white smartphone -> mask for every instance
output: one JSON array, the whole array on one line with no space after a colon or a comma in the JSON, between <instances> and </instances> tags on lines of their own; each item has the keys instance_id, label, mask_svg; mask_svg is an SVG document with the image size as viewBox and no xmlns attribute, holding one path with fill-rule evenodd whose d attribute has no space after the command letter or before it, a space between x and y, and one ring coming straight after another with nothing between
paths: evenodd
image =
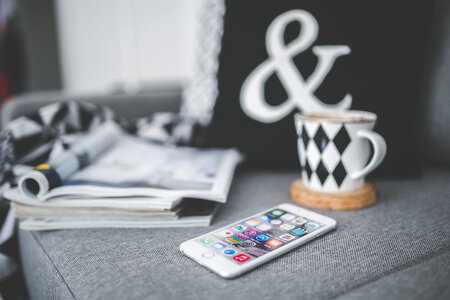
<instances>
[{"instance_id":1,"label":"white smartphone","mask_svg":"<svg viewBox=\"0 0 450 300\"><path fill-rule=\"evenodd\" d=\"M336 228L336 221L330 218L292 204L284 203L206 234L185 242L180 245L181 252L224 278L232 278L240 275L322 235Z\"/></svg>"}]
</instances>

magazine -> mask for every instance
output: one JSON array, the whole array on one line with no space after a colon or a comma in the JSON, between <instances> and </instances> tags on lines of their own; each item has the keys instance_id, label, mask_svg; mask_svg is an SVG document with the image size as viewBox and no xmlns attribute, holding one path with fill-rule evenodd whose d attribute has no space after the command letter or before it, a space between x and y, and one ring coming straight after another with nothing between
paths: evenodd
<instances>
[{"instance_id":1,"label":"magazine","mask_svg":"<svg viewBox=\"0 0 450 300\"><path fill-rule=\"evenodd\" d=\"M113 215L109 213L104 214L100 211L96 215L84 213L82 216L73 215L69 216L64 213L62 216L54 215L50 217L46 216L22 218L19 227L24 230L47 230L70 229L99 228L151 228L174 227L192 227L209 226L220 204L216 202L203 200L187 199L183 205L174 213L168 212L164 212L159 215L149 216L136 216L128 214L117 215L117 213Z\"/></svg>"},{"instance_id":2,"label":"magazine","mask_svg":"<svg viewBox=\"0 0 450 300\"><path fill-rule=\"evenodd\" d=\"M144 228L186 226L208 226L220 204L226 202L230 186L236 167L242 158L239 152L233 149L204 149L152 143L117 131L109 125L85 138L81 137L82 142L78 152L65 152L53 154L50 162L26 171L22 178L22 183L30 178L37 181L37 185L28 188L40 188L39 193L31 193L19 188L10 189L3 193L4 197L12 201L11 205L16 217L21 220L20 228L30 230L40 230L117 227L130 228ZM105 133L109 134L109 138L102 137L110 146L102 148L98 136ZM55 169L65 180L56 185L50 182L55 178ZM89 144L94 144L93 135L97 143L95 151L89 150ZM82 149L87 149L88 155L80 154Z\"/></svg>"},{"instance_id":3,"label":"magazine","mask_svg":"<svg viewBox=\"0 0 450 300\"><path fill-rule=\"evenodd\" d=\"M18 205L33 206L47 208L67 208L71 209L82 208L101 208L146 209L172 209L182 202L183 198L177 197L167 197L163 198L151 197L106 197L102 198L98 197L80 197L68 196L56 197L44 202L38 201L19 192L17 188L15 188L4 192L3 197L12 201Z\"/></svg>"},{"instance_id":4,"label":"magazine","mask_svg":"<svg viewBox=\"0 0 450 300\"><path fill-rule=\"evenodd\" d=\"M124 197L152 197L167 198L186 197L217 201L222 203L226 202L226 198L236 166L241 160L241 155L235 149L225 150L216 149L208 150L188 147L154 144L141 139L123 134L112 147L92 163L76 173L60 186L52 189L42 196L37 196L38 200L45 201L54 198L70 196L80 198L87 197L91 198Z\"/></svg>"}]
</instances>

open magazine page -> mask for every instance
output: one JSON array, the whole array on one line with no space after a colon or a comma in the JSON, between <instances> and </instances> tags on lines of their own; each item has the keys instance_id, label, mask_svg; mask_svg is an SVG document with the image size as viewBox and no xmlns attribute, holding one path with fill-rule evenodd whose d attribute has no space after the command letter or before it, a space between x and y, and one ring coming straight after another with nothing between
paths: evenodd
<instances>
[{"instance_id":1,"label":"open magazine page","mask_svg":"<svg viewBox=\"0 0 450 300\"><path fill-rule=\"evenodd\" d=\"M6 191L3 195L3 197L16 203L22 205L44 207L51 209L52 208L65 208L69 209L76 208L111 208L134 209L171 209L180 203L183 199L179 197L166 197L162 198L150 197L91 197L87 196L79 197L67 196L59 198L53 198L48 201L37 201L19 192L17 188Z\"/></svg>"},{"instance_id":2,"label":"open magazine page","mask_svg":"<svg viewBox=\"0 0 450 300\"><path fill-rule=\"evenodd\" d=\"M235 150L205 150L196 148L171 146L155 144L130 136L122 135L114 146L107 151L91 164L78 172L66 181L63 186L55 188L45 195L43 200L68 195L81 195L93 197L137 197L141 196L166 197L189 197L216 201L224 203L231 183L235 168L241 159L241 155Z\"/></svg>"}]
</instances>

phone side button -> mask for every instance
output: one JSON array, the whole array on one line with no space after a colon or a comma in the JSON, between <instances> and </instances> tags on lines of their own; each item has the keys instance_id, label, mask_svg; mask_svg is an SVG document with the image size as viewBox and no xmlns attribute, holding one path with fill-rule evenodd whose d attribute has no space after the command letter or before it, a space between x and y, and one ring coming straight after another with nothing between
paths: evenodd
<instances>
[{"instance_id":1,"label":"phone side button","mask_svg":"<svg viewBox=\"0 0 450 300\"><path fill-rule=\"evenodd\" d=\"M211 252L204 252L202 255L202 257L209 259L215 256L215 253Z\"/></svg>"}]
</instances>

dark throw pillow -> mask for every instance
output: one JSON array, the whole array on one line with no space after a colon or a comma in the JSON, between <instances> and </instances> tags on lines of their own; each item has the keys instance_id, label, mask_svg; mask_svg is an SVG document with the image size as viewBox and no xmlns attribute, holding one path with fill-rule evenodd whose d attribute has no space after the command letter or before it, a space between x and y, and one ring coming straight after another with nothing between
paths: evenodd
<instances>
[{"instance_id":1,"label":"dark throw pillow","mask_svg":"<svg viewBox=\"0 0 450 300\"><path fill-rule=\"evenodd\" d=\"M248 163L259 166L288 166L298 168L297 137L295 130L293 116L298 111L313 111L334 108L364 110L376 113L379 118L375 130L385 137L388 147L387 157L376 173L395 175L415 174L418 169L418 163L415 159L414 127L428 27L432 5L432 1L413 1L305 0L289 1L249 0L245 1L232 0L226 1L218 73L218 94L205 140L207 146L226 147L238 147L247 157Z\"/></svg>"}]
</instances>

